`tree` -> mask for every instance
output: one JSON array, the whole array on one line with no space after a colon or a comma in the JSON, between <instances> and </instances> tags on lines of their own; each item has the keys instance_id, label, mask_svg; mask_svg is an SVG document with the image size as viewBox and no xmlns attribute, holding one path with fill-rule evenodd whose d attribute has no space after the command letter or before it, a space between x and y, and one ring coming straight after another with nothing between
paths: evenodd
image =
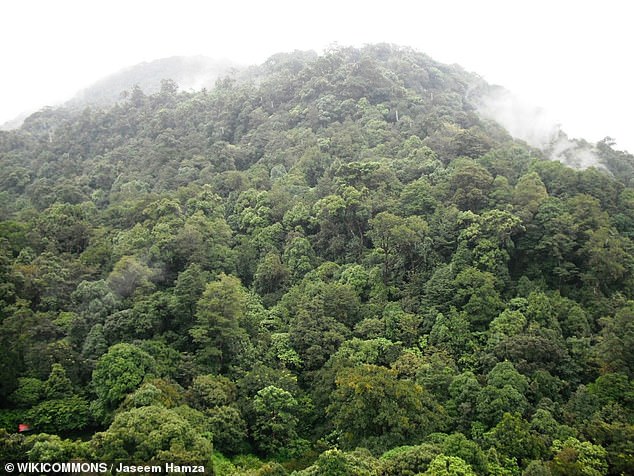
<instances>
[{"instance_id":1,"label":"tree","mask_svg":"<svg viewBox=\"0 0 634 476\"><path fill-rule=\"evenodd\" d=\"M502 418L505 413L516 412L522 413L527 409L528 403L525 394L528 389L528 382L526 378L517 371L511 362L502 362L497 364L487 375L487 385L481 391L477 399L477 408L478 420L490 427L496 425Z\"/></svg>"},{"instance_id":2,"label":"tree","mask_svg":"<svg viewBox=\"0 0 634 476\"><path fill-rule=\"evenodd\" d=\"M432 214L439 205L438 201L434 195L433 190L428 178L423 176L417 180L407 184L401 193L399 201L399 208L405 216L418 215L426 216Z\"/></svg>"},{"instance_id":3,"label":"tree","mask_svg":"<svg viewBox=\"0 0 634 476\"><path fill-rule=\"evenodd\" d=\"M92 375L92 387L97 397L96 405L99 419L108 420L110 413L116 409L126 395L138 387L145 378L152 376L155 371L156 364L153 358L148 354L134 345L122 343L113 346L98 360Z\"/></svg>"},{"instance_id":4,"label":"tree","mask_svg":"<svg viewBox=\"0 0 634 476\"><path fill-rule=\"evenodd\" d=\"M387 283L396 271L415 268L418 263L416 258L423 253L422 245L428 229L427 223L419 217L413 216L402 218L387 212L381 212L368 221L370 228L366 234L373 242L378 252L383 255L383 280Z\"/></svg>"},{"instance_id":5,"label":"tree","mask_svg":"<svg viewBox=\"0 0 634 476\"><path fill-rule=\"evenodd\" d=\"M513 311L506 309L490 322L489 331L488 346L494 346L503 341L508 336L512 336L520 334L525 328L527 321L524 315L519 311Z\"/></svg>"},{"instance_id":6,"label":"tree","mask_svg":"<svg viewBox=\"0 0 634 476\"><path fill-rule=\"evenodd\" d=\"M460 247L465 246L470 252L469 264L482 271L492 273L497 279L497 284L507 284L510 280L508 266L515 247L512 237L516 235L523 230L520 218L508 211L496 210L489 210L478 216L472 216L465 212L464 218L472 222L460 235L459 250L463 252ZM455 258L460 255L456 253Z\"/></svg>"},{"instance_id":7,"label":"tree","mask_svg":"<svg viewBox=\"0 0 634 476\"><path fill-rule=\"evenodd\" d=\"M520 177L513 191L513 203L518 209L518 214L524 222L530 221L539 208L540 204L548 198L548 193L544 184L539 176L536 172L531 172Z\"/></svg>"},{"instance_id":8,"label":"tree","mask_svg":"<svg viewBox=\"0 0 634 476\"><path fill-rule=\"evenodd\" d=\"M34 405L44 397L44 383L39 379L28 377L20 377L18 380L18 385L14 392L9 396L9 400L19 408L27 408Z\"/></svg>"},{"instance_id":9,"label":"tree","mask_svg":"<svg viewBox=\"0 0 634 476\"><path fill-rule=\"evenodd\" d=\"M539 408L534 413L530 421L530 428L532 432L541 438L546 447L550 447L552 443L555 439L563 440L576 435L576 431L572 428L566 425L562 425L556 421L551 412L543 408Z\"/></svg>"},{"instance_id":10,"label":"tree","mask_svg":"<svg viewBox=\"0 0 634 476\"><path fill-rule=\"evenodd\" d=\"M598 289L607 294L625 277L630 275L633 264L631 256L631 245L629 241L621 237L613 228L602 227L588 232L588 239L578 253L584 258L588 271L584 274L584 278L594 289Z\"/></svg>"},{"instance_id":11,"label":"tree","mask_svg":"<svg viewBox=\"0 0 634 476\"><path fill-rule=\"evenodd\" d=\"M114 268L108 277L108 285L120 296L124 298L132 297L136 292L145 293L152 290L154 286L151 281L154 273L150 268L133 256L124 256L115 264Z\"/></svg>"},{"instance_id":12,"label":"tree","mask_svg":"<svg viewBox=\"0 0 634 476\"><path fill-rule=\"evenodd\" d=\"M468 159L458 159L452 164L453 168L450 180L450 190L453 195L452 201L462 210L470 210L476 212L485 204L487 195L493 182L493 178L485 168L473 161Z\"/></svg>"},{"instance_id":13,"label":"tree","mask_svg":"<svg viewBox=\"0 0 634 476\"><path fill-rule=\"evenodd\" d=\"M358 256L364 243L365 232L371 212L371 205L369 201L369 190L364 186L359 189L349 185L342 185L338 194L331 194L317 201L313 206L314 214L317 218L319 225L319 232L317 236L316 251L322 251L327 258L337 259L338 256L347 254L351 256Z\"/></svg>"},{"instance_id":14,"label":"tree","mask_svg":"<svg viewBox=\"0 0 634 476\"><path fill-rule=\"evenodd\" d=\"M58 252L75 253L81 253L88 245L90 234L90 227L87 221L87 210L85 206L56 203L46 210L38 217L38 221L36 226L39 234L46 240L50 240Z\"/></svg>"},{"instance_id":15,"label":"tree","mask_svg":"<svg viewBox=\"0 0 634 476\"><path fill-rule=\"evenodd\" d=\"M82 397L76 395L72 395L62 398L57 398L43 401L32 408L27 413L27 417L34 430L47 433L56 432L71 432L84 429L88 425L91 420L91 414L88 402Z\"/></svg>"},{"instance_id":16,"label":"tree","mask_svg":"<svg viewBox=\"0 0 634 476\"><path fill-rule=\"evenodd\" d=\"M583 442L571 437L564 441L554 440L551 450L555 455L553 460L549 466L554 476L573 474L579 474L585 476L600 476L608 474L608 466L606 460L606 452L603 447L587 442Z\"/></svg>"},{"instance_id":17,"label":"tree","mask_svg":"<svg viewBox=\"0 0 634 476\"><path fill-rule=\"evenodd\" d=\"M416 446L400 446L385 452L380 458L378 467L381 475L388 476L414 475L421 474L428 469L430 463L438 456L441 451L439 447L431 443L424 443Z\"/></svg>"},{"instance_id":18,"label":"tree","mask_svg":"<svg viewBox=\"0 0 634 476\"><path fill-rule=\"evenodd\" d=\"M282 293L290 275L289 270L281 260L280 256L274 252L269 252L265 256L258 265L254 276L254 280L253 284L256 291L263 296L272 296L271 302L275 302Z\"/></svg>"},{"instance_id":19,"label":"tree","mask_svg":"<svg viewBox=\"0 0 634 476\"><path fill-rule=\"evenodd\" d=\"M253 437L259 450L265 454L272 455L280 451L293 440L297 437L296 429L298 422L297 414L298 404L294 397L287 391L274 386L268 386L257 392L253 402L253 407L255 414L255 423L253 429Z\"/></svg>"},{"instance_id":20,"label":"tree","mask_svg":"<svg viewBox=\"0 0 634 476\"><path fill-rule=\"evenodd\" d=\"M291 282L296 282L300 280L310 271L315 268L316 258L315 252L309 240L302 236L296 236L288 241L285 247L282 258L287 267L290 274Z\"/></svg>"},{"instance_id":21,"label":"tree","mask_svg":"<svg viewBox=\"0 0 634 476\"><path fill-rule=\"evenodd\" d=\"M495 276L489 272L483 272L471 267L464 269L455 279L454 284L456 291L453 300L456 306L467 314L469 320L474 329L479 330L483 330L496 317L503 307L503 303L495 286Z\"/></svg>"},{"instance_id":22,"label":"tree","mask_svg":"<svg viewBox=\"0 0 634 476\"><path fill-rule=\"evenodd\" d=\"M44 311L53 310L61 310L67 306L72 289L77 285L78 277L82 271L80 262L68 256L63 259L58 254L46 251L34 257L27 247L16 260L13 267L12 280L15 284L18 296L31 302L33 309Z\"/></svg>"},{"instance_id":23,"label":"tree","mask_svg":"<svg viewBox=\"0 0 634 476\"><path fill-rule=\"evenodd\" d=\"M343 445L353 447L360 444L371 444L380 447L393 446L410 442L439 428L443 422L443 410L421 386L409 380L399 380L394 370L367 364L352 368L343 368L336 377L336 389L331 396L331 404L326 409L341 437Z\"/></svg>"},{"instance_id":24,"label":"tree","mask_svg":"<svg viewBox=\"0 0 634 476\"><path fill-rule=\"evenodd\" d=\"M445 437L445 435L440 436L442 439L441 447L443 455L456 457L460 458L471 467L476 474L482 474L487 472L487 458L485 453L480 446L476 442L469 439L461 433L455 433Z\"/></svg>"},{"instance_id":25,"label":"tree","mask_svg":"<svg viewBox=\"0 0 634 476\"><path fill-rule=\"evenodd\" d=\"M562 200L551 197L541 203L531 223L527 225L525 235L519 237L517 247L521 252L527 268L527 275L543 275L546 279L558 284L565 283L577 276L578 271L574 254L577 244L577 234L580 226Z\"/></svg>"},{"instance_id":26,"label":"tree","mask_svg":"<svg viewBox=\"0 0 634 476\"><path fill-rule=\"evenodd\" d=\"M62 439L56 435L49 435L45 433L41 433L28 436L25 442L25 447L30 448L24 453L28 453L28 461L39 463L46 462L67 462L79 459L88 460L93 456L90 450L88 442L75 441L67 439Z\"/></svg>"},{"instance_id":27,"label":"tree","mask_svg":"<svg viewBox=\"0 0 634 476\"><path fill-rule=\"evenodd\" d=\"M95 434L91 442L97 458L108 461L118 460L152 463L169 463L189 465L196 464L209 464L212 452L211 433L205 433L205 416L197 412L193 416L197 419L194 423L179 413L178 409L168 409L158 406L144 406L118 414L106 432Z\"/></svg>"},{"instance_id":28,"label":"tree","mask_svg":"<svg viewBox=\"0 0 634 476\"><path fill-rule=\"evenodd\" d=\"M411 347L417 343L420 335L419 327L421 318L411 313L404 312L401 306L396 303L390 303L385 306L383 313L383 321L385 325L385 336L395 342L401 342L407 347Z\"/></svg>"},{"instance_id":29,"label":"tree","mask_svg":"<svg viewBox=\"0 0 634 476\"><path fill-rule=\"evenodd\" d=\"M66 432L80 430L86 427L91 420L88 403L84 398L75 394L72 382L66 375L65 369L60 364L54 363L48 379L42 384L35 382L41 382L34 379L21 380L22 385L16 390L17 396L24 403L23 391L28 388L36 392L30 399L33 406L27 413L27 419L33 428L41 432Z\"/></svg>"},{"instance_id":30,"label":"tree","mask_svg":"<svg viewBox=\"0 0 634 476\"><path fill-rule=\"evenodd\" d=\"M343 476L369 476L373 474L376 467L376 461L367 450L358 450L354 452L346 453L337 449L328 450L321 454L313 465L297 473L298 476L318 476L322 475Z\"/></svg>"},{"instance_id":31,"label":"tree","mask_svg":"<svg viewBox=\"0 0 634 476\"><path fill-rule=\"evenodd\" d=\"M454 378L448 387L450 398L446 405L449 414L453 417L458 429L465 432L470 430L472 422L475 420L477 402L481 390L481 386L473 372L469 371L465 371Z\"/></svg>"},{"instance_id":32,"label":"tree","mask_svg":"<svg viewBox=\"0 0 634 476\"><path fill-rule=\"evenodd\" d=\"M453 358L457 360L464 356L471 354L473 348L475 343L473 337L467 313L463 312L457 312L453 307L446 317L443 313L438 313L434 323L429 334L429 343L450 353Z\"/></svg>"},{"instance_id":33,"label":"tree","mask_svg":"<svg viewBox=\"0 0 634 476\"><path fill-rule=\"evenodd\" d=\"M484 435L485 439L490 445L494 446L499 454L511 458L515 458L521 467L527 466L528 462L545 456L546 448L543 441L535 434L530 429L529 423L521 418L520 414L515 414L505 413L499 423L491 430Z\"/></svg>"},{"instance_id":34,"label":"tree","mask_svg":"<svg viewBox=\"0 0 634 476\"><path fill-rule=\"evenodd\" d=\"M472 469L470 465L460 458L455 456L447 456L443 454L439 455L431 461L426 472L421 474L425 476L475 476L476 474Z\"/></svg>"},{"instance_id":35,"label":"tree","mask_svg":"<svg viewBox=\"0 0 634 476\"><path fill-rule=\"evenodd\" d=\"M351 285L336 282L312 281L305 280L302 285L291 289L280 303L278 310L287 315L290 322L289 336L291 345L299 355L307 370L314 370L322 366L337 349L350 335L350 327L357 323L360 315L360 302L357 294ZM328 267L323 265L322 270L326 271Z\"/></svg>"},{"instance_id":36,"label":"tree","mask_svg":"<svg viewBox=\"0 0 634 476\"><path fill-rule=\"evenodd\" d=\"M179 274L173 289L175 300L173 304L175 319L171 328L180 334L188 333L190 327L194 324L196 308L197 303L201 298L210 277L198 264L193 263Z\"/></svg>"},{"instance_id":37,"label":"tree","mask_svg":"<svg viewBox=\"0 0 634 476\"><path fill-rule=\"evenodd\" d=\"M307 310L302 310L297 314L295 322L291 325L290 332L290 342L293 348L297 351L306 370L315 370L321 367L346 339L350 333L349 329L343 324L336 321L333 317L320 315L310 314Z\"/></svg>"},{"instance_id":38,"label":"tree","mask_svg":"<svg viewBox=\"0 0 634 476\"><path fill-rule=\"evenodd\" d=\"M449 353L444 352L437 348L429 346L425 349L424 353L419 354L413 350L403 352L396 363L392 364L392 368L399 368L401 362L406 362L409 360L414 363L413 370L416 382L420 384L427 390L431 392L439 401L444 402L450 398L449 387L456 376L458 368L455 361Z\"/></svg>"},{"instance_id":39,"label":"tree","mask_svg":"<svg viewBox=\"0 0 634 476\"><path fill-rule=\"evenodd\" d=\"M0 423L15 432L18 423L29 423L37 431L82 433L95 426L103 433L92 442L67 442L53 436L0 434L0 459L93 460L103 457L166 459L210 452L213 438L219 475L347 474L392 476L461 471L496 476L602 473L606 467L583 463L581 443L544 450L571 437L604 448L608 474L630 474L634 463L633 357L634 339L634 156L612 150L609 139L594 145L557 138L571 147L562 157L597 155L603 167L576 171L513 139L500 125L481 117L474 101L480 93L495 92L483 80L454 66L443 65L410 48L376 45L362 48L334 48L324 54L300 53L277 55L249 72L247 80L221 79L212 90L180 92L168 81L156 95L135 89L113 107L41 111L27 119L21 129L0 132Z\"/></svg>"},{"instance_id":40,"label":"tree","mask_svg":"<svg viewBox=\"0 0 634 476\"><path fill-rule=\"evenodd\" d=\"M190 394L190 399L194 407L200 410L216 407L229 405L235 401L236 397L236 388L235 384L225 377L220 375L199 375L195 377L189 392Z\"/></svg>"},{"instance_id":41,"label":"tree","mask_svg":"<svg viewBox=\"0 0 634 476\"><path fill-rule=\"evenodd\" d=\"M53 364L49 377L45 383L43 389L44 397L47 399L57 399L71 396L73 393L73 386L71 381L66 375L65 369L59 364Z\"/></svg>"},{"instance_id":42,"label":"tree","mask_svg":"<svg viewBox=\"0 0 634 476\"><path fill-rule=\"evenodd\" d=\"M133 408L137 408L154 405L169 408L175 408L184 403L183 390L178 384L163 379L155 378L146 381L138 388L127 395L117 410L118 412L127 411Z\"/></svg>"},{"instance_id":43,"label":"tree","mask_svg":"<svg viewBox=\"0 0 634 476\"><path fill-rule=\"evenodd\" d=\"M177 224L174 231L165 237L166 241L163 251L172 271L176 272L191 264L199 264L204 270L214 272L233 272L235 268L235 254L231 248L233 241L232 231L222 215L218 217L218 213L213 213L212 217L207 216L203 210L198 210L185 219L183 224Z\"/></svg>"},{"instance_id":44,"label":"tree","mask_svg":"<svg viewBox=\"0 0 634 476\"><path fill-rule=\"evenodd\" d=\"M247 430L246 423L242 417L238 409L232 406L219 406L208 410L206 412L213 437L214 448L224 454L230 456L246 452L247 448Z\"/></svg>"},{"instance_id":45,"label":"tree","mask_svg":"<svg viewBox=\"0 0 634 476\"><path fill-rule=\"evenodd\" d=\"M626 373L630 378L634 378L634 354L632 350L634 347L634 304L630 304L618 310L613 318L605 318L600 321L603 327L601 334L602 339L598 347L598 358L606 370L611 371L620 371Z\"/></svg>"},{"instance_id":46,"label":"tree","mask_svg":"<svg viewBox=\"0 0 634 476\"><path fill-rule=\"evenodd\" d=\"M196 323L190 331L197 348L196 357L202 366L215 370L226 370L242 349L247 338L246 332L238 325L246 313L247 299L247 293L242 286L239 279L222 273L217 280L207 284L204 292L197 304Z\"/></svg>"}]
</instances>

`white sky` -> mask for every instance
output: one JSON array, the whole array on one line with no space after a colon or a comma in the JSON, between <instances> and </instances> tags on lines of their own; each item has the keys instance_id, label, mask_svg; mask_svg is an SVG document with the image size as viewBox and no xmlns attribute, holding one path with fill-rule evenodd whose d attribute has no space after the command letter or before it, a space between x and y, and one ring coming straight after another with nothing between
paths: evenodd
<instances>
[{"instance_id":1,"label":"white sky","mask_svg":"<svg viewBox=\"0 0 634 476\"><path fill-rule=\"evenodd\" d=\"M634 65L632 59L632 8L630 2L614 0L568 2L551 0L513 1L460 1L456 0L414 1L392 0L382 2L333 0L308 1L257 1L235 0L214 1L76 0L8 0L0 3L0 54L2 69L0 76L0 124L21 112L63 101L91 83L126 66L163 57L200 54L245 63L260 63L273 53L298 49L322 49L333 43L358 46L368 43L385 42L411 46L441 62L456 63L496 84L500 84L530 102L545 108L571 136L597 141L608 135L617 139L618 146L634 153L634 129L630 118L634 111Z\"/></svg>"}]
</instances>

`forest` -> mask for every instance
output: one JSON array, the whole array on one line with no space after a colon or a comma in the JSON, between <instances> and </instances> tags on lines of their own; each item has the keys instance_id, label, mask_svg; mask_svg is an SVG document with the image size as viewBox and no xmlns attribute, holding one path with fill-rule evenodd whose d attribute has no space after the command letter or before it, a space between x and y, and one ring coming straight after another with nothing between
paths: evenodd
<instances>
[{"instance_id":1,"label":"forest","mask_svg":"<svg viewBox=\"0 0 634 476\"><path fill-rule=\"evenodd\" d=\"M20 129L0 132L0 461L111 461L205 465L212 475L267 476L472 476L634 475L634 156L614 149L610 138L589 146L597 158L596 166L577 170L510 136L502 126L478 113L478 99L492 87L459 67L443 65L412 49L389 45L372 45L362 48L334 47L323 54L299 51L276 55L238 75L222 77L210 90L182 91L168 78L153 95L135 87L113 106L46 108L28 117Z\"/></svg>"}]
</instances>

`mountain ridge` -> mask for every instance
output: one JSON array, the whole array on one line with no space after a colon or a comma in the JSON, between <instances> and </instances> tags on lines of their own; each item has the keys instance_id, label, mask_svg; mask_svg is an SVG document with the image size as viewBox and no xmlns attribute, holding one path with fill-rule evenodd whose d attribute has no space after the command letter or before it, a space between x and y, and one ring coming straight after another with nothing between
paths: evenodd
<instances>
[{"instance_id":1,"label":"mountain ridge","mask_svg":"<svg viewBox=\"0 0 634 476\"><path fill-rule=\"evenodd\" d=\"M239 68L237 64L227 59L217 60L201 55L195 56L172 56L135 64L108 75L75 94L65 105L82 107L87 105L102 106L110 106L122 99L121 94L128 92L134 87L140 87L147 95L159 92L162 80L172 80L183 90L211 88L219 77Z\"/></svg>"},{"instance_id":2,"label":"mountain ridge","mask_svg":"<svg viewBox=\"0 0 634 476\"><path fill-rule=\"evenodd\" d=\"M121 69L104 77L78 92L70 99L56 107L81 108L88 106L99 107L108 107L125 99L133 88L138 87L146 94L159 92L163 80L173 80L181 90L196 90L213 88L216 80L228 75L235 78L255 80L269 68L273 71L275 61L282 61L285 55L301 55L305 60L319 56L313 51L296 51L289 53L274 54L261 65L241 66L227 59L216 60L202 55L192 56L172 56L139 63ZM541 108L525 104L502 86L486 85L487 92L479 91L479 97L474 99L480 114L501 124L515 137L546 152L547 156L577 168L598 165L596 154L584 139L570 139L558 124L547 117ZM18 128L31 113L23 113L0 126L0 131ZM458 64L442 66L467 72ZM467 73L476 78L482 79L474 73ZM394 45L388 45L393 48L407 48ZM577 155L572 160L570 155Z\"/></svg>"},{"instance_id":3,"label":"mountain ridge","mask_svg":"<svg viewBox=\"0 0 634 476\"><path fill-rule=\"evenodd\" d=\"M107 75L75 93L71 98L55 106L49 107L81 108L89 106L98 107L109 107L122 100L133 88L138 87L148 95L160 91L161 81L166 80L175 81L182 90L211 88L218 78L232 72L236 73L245 68L227 59L216 60L202 55L195 56L172 56L139 63L123 68ZM0 125L0 130L10 130L19 128L27 117L37 111L22 113L14 118Z\"/></svg>"}]
</instances>

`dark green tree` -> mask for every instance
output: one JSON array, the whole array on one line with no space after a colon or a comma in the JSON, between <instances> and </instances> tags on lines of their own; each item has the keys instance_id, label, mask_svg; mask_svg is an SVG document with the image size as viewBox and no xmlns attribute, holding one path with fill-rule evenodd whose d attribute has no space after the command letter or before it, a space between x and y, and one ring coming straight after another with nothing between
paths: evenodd
<instances>
[{"instance_id":1,"label":"dark green tree","mask_svg":"<svg viewBox=\"0 0 634 476\"><path fill-rule=\"evenodd\" d=\"M331 403L327 411L340 435L342 444L351 447L362 444L395 446L413 441L441 427L443 423L443 410L422 387L412 381L397 379L396 371L373 365L363 365L355 368L344 369L337 375L336 389L331 396Z\"/></svg>"},{"instance_id":2,"label":"dark green tree","mask_svg":"<svg viewBox=\"0 0 634 476\"><path fill-rule=\"evenodd\" d=\"M106 421L128 393L134 390L142 383L145 378L152 376L156 368L155 360L148 354L134 345L121 343L112 346L97 362L92 375L92 388L97 397L96 406L97 418Z\"/></svg>"},{"instance_id":3,"label":"dark green tree","mask_svg":"<svg viewBox=\"0 0 634 476\"><path fill-rule=\"evenodd\" d=\"M225 370L240 353L247 340L246 332L240 326L240 321L246 313L247 299L247 293L238 279L232 276L221 274L218 280L208 283L202 296L197 304L196 323L190 331L192 337L197 348L196 355L197 359L202 366L216 370Z\"/></svg>"}]
</instances>

